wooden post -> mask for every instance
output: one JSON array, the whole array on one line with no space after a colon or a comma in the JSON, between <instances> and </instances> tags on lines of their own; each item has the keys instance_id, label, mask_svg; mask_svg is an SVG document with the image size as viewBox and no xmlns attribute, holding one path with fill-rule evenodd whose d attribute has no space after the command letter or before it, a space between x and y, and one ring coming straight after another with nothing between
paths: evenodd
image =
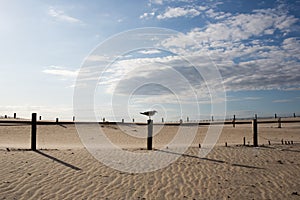
<instances>
[{"instance_id":1,"label":"wooden post","mask_svg":"<svg viewBox=\"0 0 300 200\"><path fill-rule=\"evenodd\" d=\"M103 122L105 122L105 118L103 118Z\"/></svg>"},{"instance_id":2,"label":"wooden post","mask_svg":"<svg viewBox=\"0 0 300 200\"><path fill-rule=\"evenodd\" d=\"M152 150L152 142L153 128L153 120L149 119L147 122L148 124L148 130L147 145L147 150Z\"/></svg>"},{"instance_id":3,"label":"wooden post","mask_svg":"<svg viewBox=\"0 0 300 200\"><path fill-rule=\"evenodd\" d=\"M42 120L42 116L39 116L39 120Z\"/></svg>"},{"instance_id":4,"label":"wooden post","mask_svg":"<svg viewBox=\"0 0 300 200\"><path fill-rule=\"evenodd\" d=\"M275 112L275 117L274 115L275 119L277 118L277 114Z\"/></svg>"},{"instance_id":5,"label":"wooden post","mask_svg":"<svg viewBox=\"0 0 300 200\"><path fill-rule=\"evenodd\" d=\"M284 143L284 140L282 138L281 142L283 146Z\"/></svg>"},{"instance_id":6,"label":"wooden post","mask_svg":"<svg viewBox=\"0 0 300 200\"><path fill-rule=\"evenodd\" d=\"M75 122L75 116L73 116L73 122Z\"/></svg>"},{"instance_id":7,"label":"wooden post","mask_svg":"<svg viewBox=\"0 0 300 200\"><path fill-rule=\"evenodd\" d=\"M134 124L135 121L133 117L132 121Z\"/></svg>"},{"instance_id":8,"label":"wooden post","mask_svg":"<svg viewBox=\"0 0 300 200\"><path fill-rule=\"evenodd\" d=\"M278 120L278 128L281 128L281 117L279 117Z\"/></svg>"},{"instance_id":9,"label":"wooden post","mask_svg":"<svg viewBox=\"0 0 300 200\"><path fill-rule=\"evenodd\" d=\"M257 119L253 119L252 122L253 136L253 146L256 147L258 146L258 132L257 123Z\"/></svg>"},{"instance_id":10,"label":"wooden post","mask_svg":"<svg viewBox=\"0 0 300 200\"><path fill-rule=\"evenodd\" d=\"M296 118L296 113L293 113L294 118Z\"/></svg>"},{"instance_id":11,"label":"wooden post","mask_svg":"<svg viewBox=\"0 0 300 200\"><path fill-rule=\"evenodd\" d=\"M122 119L122 123L124 123L124 119Z\"/></svg>"},{"instance_id":12,"label":"wooden post","mask_svg":"<svg viewBox=\"0 0 300 200\"><path fill-rule=\"evenodd\" d=\"M162 118L162 123L164 123L164 118Z\"/></svg>"},{"instance_id":13,"label":"wooden post","mask_svg":"<svg viewBox=\"0 0 300 200\"><path fill-rule=\"evenodd\" d=\"M5 115L4 117L6 120L7 116L7 115Z\"/></svg>"},{"instance_id":14,"label":"wooden post","mask_svg":"<svg viewBox=\"0 0 300 200\"><path fill-rule=\"evenodd\" d=\"M59 118L56 118L56 123L60 122L59 121Z\"/></svg>"},{"instance_id":15,"label":"wooden post","mask_svg":"<svg viewBox=\"0 0 300 200\"><path fill-rule=\"evenodd\" d=\"M255 114L255 119L257 119L257 114Z\"/></svg>"},{"instance_id":16,"label":"wooden post","mask_svg":"<svg viewBox=\"0 0 300 200\"><path fill-rule=\"evenodd\" d=\"M234 114L233 118L233 122L231 123L233 123L233 127L235 127L235 122L236 118Z\"/></svg>"},{"instance_id":17,"label":"wooden post","mask_svg":"<svg viewBox=\"0 0 300 200\"><path fill-rule=\"evenodd\" d=\"M180 118L180 124L184 123L183 122L182 118L181 120Z\"/></svg>"},{"instance_id":18,"label":"wooden post","mask_svg":"<svg viewBox=\"0 0 300 200\"><path fill-rule=\"evenodd\" d=\"M225 143L225 147L229 146L228 145L226 141Z\"/></svg>"},{"instance_id":19,"label":"wooden post","mask_svg":"<svg viewBox=\"0 0 300 200\"><path fill-rule=\"evenodd\" d=\"M246 139L247 138L243 137L243 146L246 146Z\"/></svg>"},{"instance_id":20,"label":"wooden post","mask_svg":"<svg viewBox=\"0 0 300 200\"><path fill-rule=\"evenodd\" d=\"M32 113L31 130L31 150L35 151L36 149L36 140L37 124L37 115L36 113Z\"/></svg>"},{"instance_id":21,"label":"wooden post","mask_svg":"<svg viewBox=\"0 0 300 200\"><path fill-rule=\"evenodd\" d=\"M189 117L187 117L187 122L189 122Z\"/></svg>"},{"instance_id":22,"label":"wooden post","mask_svg":"<svg viewBox=\"0 0 300 200\"><path fill-rule=\"evenodd\" d=\"M18 118L17 117L17 114L15 112L14 114L14 119Z\"/></svg>"},{"instance_id":23,"label":"wooden post","mask_svg":"<svg viewBox=\"0 0 300 200\"><path fill-rule=\"evenodd\" d=\"M268 144L271 145L271 143L272 142L268 141Z\"/></svg>"},{"instance_id":24,"label":"wooden post","mask_svg":"<svg viewBox=\"0 0 300 200\"><path fill-rule=\"evenodd\" d=\"M214 117L212 115L211 117L211 121L214 121Z\"/></svg>"}]
</instances>

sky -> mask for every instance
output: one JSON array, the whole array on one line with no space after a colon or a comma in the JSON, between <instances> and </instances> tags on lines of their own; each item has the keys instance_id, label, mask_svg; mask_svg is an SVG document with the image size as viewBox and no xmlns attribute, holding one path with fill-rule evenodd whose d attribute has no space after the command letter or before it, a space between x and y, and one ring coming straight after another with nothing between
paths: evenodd
<instances>
[{"instance_id":1,"label":"sky","mask_svg":"<svg viewBox=\"0 0 300 200\"><path fill-rule=\"evenodd\" d=\"M158 112L154 120L174 121L187 118L191 120L208 119L213 115L216 119L224 117L230 118L235 114L237 118L252 117L256 114L263 117L276 115L283 116L300 115L300 1L270 0L263 1L223 0L131 0L127 1L115 0L106 1L102 0L78 1L47 0L43 1L0 0L0 89L1 93L0 104L0 115L12 115L16 112L20 117L30 118L32 112L36 112L45 119L54 119L58 117L65 120L71 120L73 115L80 117L86 111L94 115L98 120L104 118L111 121L130 120L143 121L147 120L139 112L155 108Z\"/></svg>"}]
</instances>

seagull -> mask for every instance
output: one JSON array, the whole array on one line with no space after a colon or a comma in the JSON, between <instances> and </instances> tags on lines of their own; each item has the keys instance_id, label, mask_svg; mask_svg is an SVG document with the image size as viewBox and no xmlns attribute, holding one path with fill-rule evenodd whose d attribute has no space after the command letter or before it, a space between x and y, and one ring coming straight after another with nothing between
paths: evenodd
<instances>
[{"instance_id":1,"label":"seagull","mask_svg":"<svg viewBox=\"0 0 300 200\"><path fill-rule=\"evenodd\" d=\"M139 113L143 115L149 116L149 119L151 119L151 116L156 115L154 114L158 112L154 110L151 111L141 112Z\"/></svg>"}]
</instances>

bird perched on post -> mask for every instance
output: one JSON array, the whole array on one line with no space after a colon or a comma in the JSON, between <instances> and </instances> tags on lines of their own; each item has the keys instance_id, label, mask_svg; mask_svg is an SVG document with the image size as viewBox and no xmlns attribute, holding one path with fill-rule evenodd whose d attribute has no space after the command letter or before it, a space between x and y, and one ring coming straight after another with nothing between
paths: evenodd
<instances>
[{"instance_id":1,"label":"bird perched on post","mask_svg":"<svg viewBox=\"0 0 300 200\"><path fill-rule=\"evenodd\" d=\"M144 115L149 116L149 119L151 119L151 116L156 115L154 114L158 112L154 110L152 111L140 112L140 114Z\"/></svg>"}]
</instances>

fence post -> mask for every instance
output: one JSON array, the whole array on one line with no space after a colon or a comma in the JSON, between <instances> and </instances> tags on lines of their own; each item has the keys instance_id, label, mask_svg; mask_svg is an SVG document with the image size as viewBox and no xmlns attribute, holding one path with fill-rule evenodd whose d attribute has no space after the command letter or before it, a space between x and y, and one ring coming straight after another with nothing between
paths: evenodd
<instances>
[{"instance_id":1,"label":"fence post","mask_svg":"<svg viewBox=\"0 0 300 200\"><path fill-rule=\"evenodd\" d=\"M233 122L231 123L233 123L233 127L235 127L235 122L236 118L234 114L233 118Z\"/></svg>"},{"instance_id":2,"label":"fence post","mask_svg":"<svg viewBox=\"0 0 300 200\"><path fill-rule=\"evenodd\" d=\"M6 120L7 116L7 115L5 115L4 117Z\"/></svg>"},{"instance_id":3,"label":"fence post","mask_svg":"<svg viewBox=\"0 0 300 200\"><path fill-rule=\"evenodd\" d=\"M294 118L296 118L296 113L293 113Z\"/></svg>"},{"instance_id":4,"label":"fence post","mask_svg":"<svg viewBox=\"0 0 300 200\"><path fill-rule=\"evenodd\" d=\"M146 122L148 122L148 130L147 145L147 150L152 150L152 142L153 128L153 120L150 119Z\"/></svg>"},{"instance_id":5,"label":"fence post","mask_svg":"<svg viewBox=\"0 0 300 200\"><path fill-rule=\"evenodd\" d=\"M257 114L255 114L255 119L257 119Z\"/></svg>"},{"instance_id":6,"label":"fence post","mask_svg":"<svg viewBox=\"0 0 300 200\"><path fill-rule=\"evenodd\" d=\"M257 119L253 119L252 122L253 136L253 146L256 147L258 146L258 132L257 123Z\"/></svg>"},{"instance_id":7,"label":"fence post","mask_svg":"<svg viewBox=\"0 0 300 200\"><path fill-rule=\"evenodd\" d=\"M247 138L243 137L243 146L246 146L246 139Z\"/></svg>"},{"instance_id":8,"label":"fence post","mask_svg":"<svg viewBox=\"0 0 300 200\"><path fill-rule=\"evenodd\" d=\"M73 123L75 120L75 116L73 116Z\"/></svg>"},{"instance_id":9,"label":"fence post","mask_svg":"<svg viewBox=\"0 0 300 200\"><path fill-rule=\"evenodd\" d=\"M133 117L132 121L134 124L135 121Z\"/></svg>"},{"instance_id":10,"label":"fence post","mask_svg":"<svg viewBox=\"0 0 300 200\"><path fill-rule=\"evenodd\" d=\"M277 116L277 115L276 112L274 117L276 120Z\"/></svg>"},{"instance_id":11,"label":"fence post","mask_svg":"<svg viewBox=\"0 0 300 200\"><path fill-rule=\"evenodd\" d=\"M278 128L281 128L281 117L279 117L278 120Z\"/></svg>"},{"instance_id":12,"label":"fence post","mask_svg":"<svg viewBox=\"0 0 300 200\"><path fill-rule=\"evenodd\" d=\"M164 123L164 118L162 118L162 123Z\"/></svg>"},{"instance_id":13,"label":"fence post","mask_svg":"<svg viewBox=\"0 0 300 200\"><path fill-rule=\"evenodd\" d=\"M42 120L42 116L39 116L39 120Z\"/></svg>"},{"instance_id":14,"label":"fence post","mask_svg":"<svg viewBox=\"0 0 300 200\"><path fill-rule=\"evenodd\" d=\"M189 122L189 117L187 117L187 122Z\"/></svg>"},{"instance_id":15,"label":"fence post","mask_svg":"<svg viewBox=\"0 0 300 200\"><path fill-rule=\"evenodd\" d=\"M214 117L212 115L211 117L211 121L214 121Z\"/></svg>"},{"instance_id":16,"label":"fence post","mask_svg":"<svg viewBox=\"0 0 300 200\"><path fill-rule=\"evenodd\" d=\"M17 115L15 112L14 115L14 119L18 118L16 117Z\"/></svg>"},{"instance_id":17,"label":"fence post","mask_svg":"<svg viewBox=\"0 0 300 200\"><path fill-rule=\"evenodd\" d=\"M56 123L60 122L59 121L59 118L56 118Z\"/></svg>"},{"instance_id":18,"label":"fence post","mask_svg":"<svg viewBox=\"0 0 300 200\"><path fill-rule=\"evenodd\" d=\"M124 119L122 119L122 123L124 123Z\"/></svg>"},{"instance_id":19,"label":"fence post","mask_svg":"<svg viewBox=\"0 0 300 200\"><path fill-rule=\"evenodd\" d=\"M36 139L37 123L37 115L36 113L32 113L31 130L31 150L35 151L36 149Z\"/></svg>"}]
</instances>

